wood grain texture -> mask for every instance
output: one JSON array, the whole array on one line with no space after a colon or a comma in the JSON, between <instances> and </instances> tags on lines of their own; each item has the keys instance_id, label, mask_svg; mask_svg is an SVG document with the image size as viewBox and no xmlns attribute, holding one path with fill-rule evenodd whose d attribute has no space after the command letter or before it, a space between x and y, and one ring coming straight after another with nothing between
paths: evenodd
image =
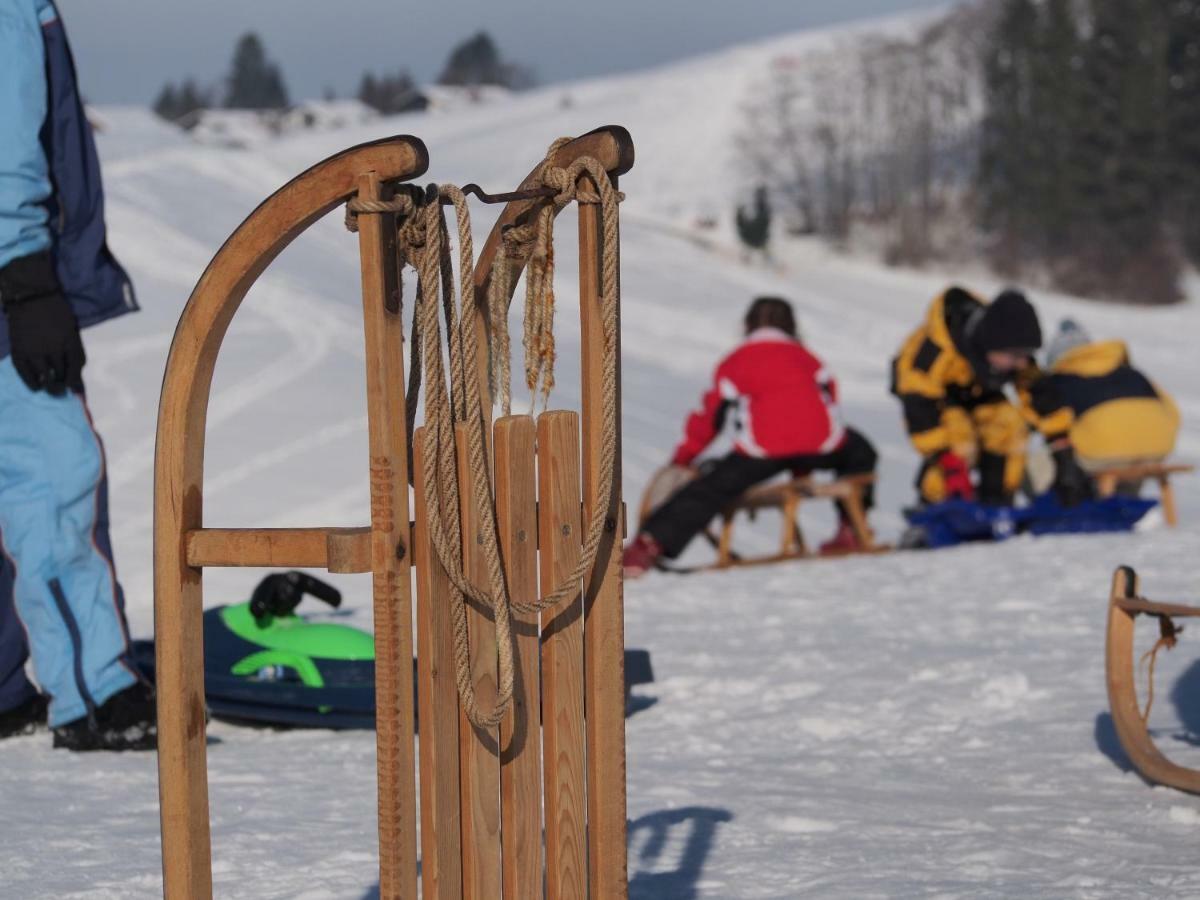
<instances>
[{"instance_id":1,"label":"wood grain texture","mask_svg":"<svg viewBox=\"0 0 1200 900\"><path fill-rule=\"evenodd\" d=\"M513 614L517 661L513 707L500 726L503 896L511 900L541 896L543 887L542 817L542 782L540 727L541 706L538 614ZM512 416L499 419L494 427L497 518L510 598L516 602L531 601L537 597L537 520L534 422L530 416Z\"/></svg>"},{"instance_id":2,"label":"wood grain texture","mask_svg":"<svg viewBox=\"0 0 1200 900\"><path fill-rule=\"evenodd\" d=\"M583 635L582 594L577 592L557 606L543 612L541 660L542 690L542 730L545 804L546 896L551 900L587 897L585 768L584 757ZM545 594L553 590L577 565L581 550L581 525L578 414L566 411L552 411L540 415L537 425L541 592Z\"/></svg>"},{"instance_id":3,"label":"wood grain texture","mask_svg":"<svg viewBox=\"0 0 1200 900\"><path fill-rule=\"evenodd\" d=\"M376 664L376 731L381 898L411 898L417 891L417 802L415 777L411 579L408 465L404 386L403 324L400 315L387 309L399 289L395 217L389 214L359 217L359 241L362 276L370 470L371 536ZM373 172L359 178L359 196L365 199L389 199L391 193Z\"/></svg>"},{"instance_id":4,"label":"wood grain texture","mask_svg":"<svg viewBox=\"0 0 1200 900\"><path fill-rule=\"evenodd\" d=\"M587 807L588 821L588 881L592 900L627 897L625 710L624 675L624 627L620 535L624 532L621 493L621 395L619 305L616 335L616 465L611 493L602 496L599 470L604 437L602 394L605 343L600 304L600 268L603 249L600 206L583 204L579 209L579 268L583 426L582 453L584 522L588 521L596 507L606 508L608 528L595 565L585 586L584 603ZM586 175L579 186L596 189Z\"/></svg>"},{"instance_id":5,"label":"wood grain texture","mask_svg":"<svg viewBox=\"0 0 1200 900\"><path fill-rule=\"evenodd\" d=\"M497 729L478 729L460 714L460 769L463 870L463 896L469 900L494 900L501 895L500 774ZM468 600L467 618L469 631L472 680L480 708L485 711L493 708L497 697L498 674L495 629L491 612ZM489 582L481 545L481 526L473 495L473 478L467 458L467 427L461 424L456 427L463 549L463 569L471 583L485 587Z\"/></svg>"},{"instance_id":6,"label":"wood grain texture","mask_svg":"<svg viewBox=\"0 0 1200 900\"><path fill-rule=\"evenodd\" d=\"M196 529L186 534L186 556L188 565L195 567L291 567L324 568L340 573L358 573L371 571L370 552L370 528L280 528Z\"/></svg>"},{"instance_id":7,"label":"wood grain texture","mask_svg":"<svg viewBox=\"0 0 1200 900\"><path fill-rule=\"evenodd\" d=\"M186 533L202 527L202 493L205 426L211 382L217 356L229 324L251 285L277 255L311 224L357 191L359 174L372 170L388 181L420 176L428 165L424 145L416 138L397 136L352 148L315 165L268 198L230 236L200 278L181 315L168 358L160 401L155 461L154 538L155 567L154 586L159 748L159 785L165 895L171 898L206 898L212 891L204 711L201 571L186 561Z\"/></svg>"},{"instance_id":8,"label":"wood grain texture","mask_svg":"<svg viewBox=\"0 0 1200 900\"><path fill-rule=\"evenodd\" d=\"M414 565L416 569L419 745L422 897L432 900L462 900L462 884L458 696L454 679L453 630L450 614L450 583L430 542L424 487L425 428L417 428L414 439L414 494L415 502Z\"/></svg>"}]
</instances>

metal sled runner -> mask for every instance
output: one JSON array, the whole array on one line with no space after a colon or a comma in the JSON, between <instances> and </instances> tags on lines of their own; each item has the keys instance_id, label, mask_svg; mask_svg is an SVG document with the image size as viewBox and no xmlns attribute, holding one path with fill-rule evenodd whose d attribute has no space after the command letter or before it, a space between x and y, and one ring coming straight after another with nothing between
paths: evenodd
<instances>
[{"instance_id":1,"label":"metal sled runner","mask_svg":"<svg viewBox=\"0 0 1200 900\"><path fill-rule=\"evenodd\" d=\"M405 183L427 170L427 150L418 139L402 135L355 147L314 166L269 197L228 239L202 276L184 310L168 358L160 408L155 469L155 622L159 720L159 775L165 895L172 898L212 897L205 721L201 572L209 566L303 567L372 574L375 622L380 896L417 897L419 816L421 893L430 898L623 897L627 894L621 541L618 251L616 179L633 165L633 146L624 128L609 127L556 143L515 192L492 197L473 186L414 189ZM244 296L274 258L311 224L343 203L360 248L369 430L370 525L358 528L225 529L205 526L203 516L204 435L210 385L223 337ZM497 362L507 354L507 307L519 276L526 271L529 308L541 317L532 333L541 349L534 385L553 361L552 221L569 203L578 203L582 410L491 419L493 395L508 399ZM418 383L405 394L405 327L400 280L406 262L419 269L420 281L412 313L410 377L424 370L424 425L413 429ZM474 264L465 192L506 205ZM455 310L452 255L442 207L452 207L457 218L461 309ZM421 735L414 749L414 649ZM440 346L438 312L444 313L448 348ZM452 364L446 387L443 348ZM410 480L416 507L410 520ZM415 581L416 629L411 628Z\"/></svg>"},{"instance_id":2,"label":"metal sled runner","mask_svg":"<svg viewBox=\"0 0 1200 900\"><path fill-rule=\"evenodd\" d=\"M1147 723L1152 699L1153 655L1160 647L1173 648L1180 628L1173 623L1175 618L1200 617L1200 607L1151 602L1138 595L1138 576L1131 567L1123 566L1114 573L1108 616L1106 647L1106 682L1112 717L1119 742L1137 770L1146 780L1200 795L1200 771L1174 764L1156 746L1148 730ZM1159 642L1150 653L1151 692L1144 710L1138 699L1136 680L1137 669L1134 649L1135 623L1139 614L1158 619L1160 629Z\"/></svg>"}]
</instances>

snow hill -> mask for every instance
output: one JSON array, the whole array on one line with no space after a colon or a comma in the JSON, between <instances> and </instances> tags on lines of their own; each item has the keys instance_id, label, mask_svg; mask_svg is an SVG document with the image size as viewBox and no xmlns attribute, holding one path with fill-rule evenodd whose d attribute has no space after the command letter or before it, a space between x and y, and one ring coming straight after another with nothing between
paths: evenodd
<instances>
[{"instance_id":1,"label":"snow hill","mask_svg":"<svg viewBox=\"0 0 1200 900\"><path fill-rule=\"evenodd\" d=\"M650 705L628 721L631 896L640 898L945 897L972 896L1155 897L1200 895L1200 875L1192 864L1200 825L1200 800L1143 784L1125 764L1106 716L1101 646L1108 581L1117 562L1137 565L1151 597L1200 602L1194 559L1200 532L1200 478L1178 480L1183 528L1118 536L1015 540L1001 546L792 565L688 578L654 575L627 588L628 644L651 649L659 683L641 690ZM133 273L145 311L88 333L91 405L108 446L116 553L136 636L151 632L151 479L157 394L170 336L187 294L220 242L262 198L313 162L349 145L399 131L421 136L431 149L431 179L512 187L554 138L615 121L630 128L639 152L623 213L625 496L632 502L670 451L718 356L731 346L748 299L769 292L793 299L807 340L841 379L847 418L875 440L882 454L879 531L894 538L916 465L887 386L888 360L932 296L954 278L989 293L1000 285L980 272L902 272L798 242L781 250L781 271L742 266L727 232L693 233L697 213L727 214L740 183L730 140L746 93L777 56L844 41L857 31L916 28L912 18L779 38L636 74L556 86L482 106L407 116L235 150L198 146L137 110L99 110L112 247ZM356 243L332 214L282 256L248 297L225 345L214 382L207 457L206 520L211 525L361 524L368 510ZM375 897L374 739L369 734L277 733L212 725L210 753L216 888L220 897ZM148 898L161 892L154 757L51 754L45 733L0 744L0 896ZM1186 422L1178 455L1200 459L1200 385L1196 384L1200 283L1191 282L1189 303L1155 311L1036 293L1047 326L1069 313L1099 336L1127 339L1134 358L1178 398ZM1171 753L1200 766L1200 647L1187 636L1161 663L1153 724ZM213 570L205 577L209 604L241 600L260 573ZM572 315L563 305L558 399L576 404ZM370 626L367 580L343 579L353 622ZM563 304L576 277L572 250L559 254ZM825 509L806 513L814 539L832 523Z\"/></svg>"}]
</instances>

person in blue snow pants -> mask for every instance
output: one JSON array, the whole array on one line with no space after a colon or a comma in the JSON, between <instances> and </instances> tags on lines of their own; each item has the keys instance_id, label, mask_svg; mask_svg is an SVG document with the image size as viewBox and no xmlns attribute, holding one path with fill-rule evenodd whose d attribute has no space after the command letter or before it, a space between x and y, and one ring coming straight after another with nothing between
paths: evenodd
<instances>
[{"instance_id":1,"label":"person in blue snow pants","mask_svg":"<svg viewBox=\"0 0 1200 900\"><path fill-rule=\"evenodd\" d=\"M128 632L109 536L104 451L87 407L82 376L85 354L79 330L137 309L130 281L107 247L98 156L80 98L67 37L52 0L0 0L0 309L0 605L0 738L32 732L45 720L54 734L53 746L79 750L144 748L155 745L153 693L128 660ZM34 681L25 673L31 658Z\"/></svg>"}]
</instances>

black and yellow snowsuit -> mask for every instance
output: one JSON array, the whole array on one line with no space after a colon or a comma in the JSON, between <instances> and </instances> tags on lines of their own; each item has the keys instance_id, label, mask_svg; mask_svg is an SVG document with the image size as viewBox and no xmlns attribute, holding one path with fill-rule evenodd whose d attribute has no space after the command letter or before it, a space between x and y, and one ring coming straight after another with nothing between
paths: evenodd
<instances>
[{"instance_id":1,"label":"black and yellow snowsuit","mask_svg":"<svg viewBox=\"0 0 1200 900\"><path fill-rule=\"evenodd\" d=\"M1034 365L1014 375L999 375L989 370L984 353L972 349L967 326L986 303L962 288L950 288L932 303L924 323L908 337L893 363L893 392L902 402L905 421L913 445L928 462L949 449L980 471L980 498L989 502L1006 502L1020 486L1024 472L1028 431L1031 426L1053 441L1066 435L1072 423L1072 411L1062 405ZM940 467L926 464L918 477L918 489L924 502L939 502L946 497ZM1016 385L1020 407L1011 403L1003 388L1010 382Z\"/></svg>"},{"instance_id":2,"label":"black and yellow snowsuit","mask_svg":"<svg viewBox=\"0 0 1200 900\"><path fill-rule=\"evenodd\" d=\"M1179 410L1171 397L1130 364L1128 351L1123 341L1112 340L1089 343L1069 350L1057 359L1046 377L1056 394L1074 413L1069 437L1084 468L1102 465L1163 459L1173 450L1179 427Z\"/></svg>"}]
</instances>

